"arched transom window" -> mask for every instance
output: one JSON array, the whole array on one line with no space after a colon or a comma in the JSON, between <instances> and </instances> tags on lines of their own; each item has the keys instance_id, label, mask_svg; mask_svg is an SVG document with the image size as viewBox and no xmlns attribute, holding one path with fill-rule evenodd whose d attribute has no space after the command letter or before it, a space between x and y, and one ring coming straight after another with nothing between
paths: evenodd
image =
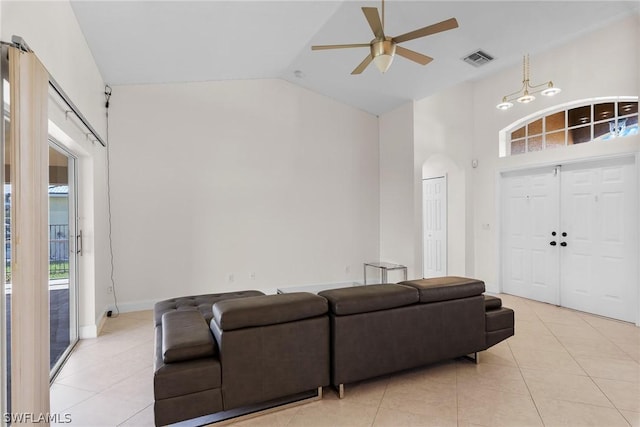
<instances>
[{"instance_id":1,"label":"arched transom window","mask_svg":"<svg viewBox=\"0 0 640 427\"><path fill-rule=\"evenodd\" d=\"M516 155L531 152L551 149L585 143L600 141L604 142L617 138L638 134L638 97L610 97L565 105L555 109L545 111L522 120L505 129L501 139L503 145L500 150L501 156Z\"/></svg>"}]
</instances>

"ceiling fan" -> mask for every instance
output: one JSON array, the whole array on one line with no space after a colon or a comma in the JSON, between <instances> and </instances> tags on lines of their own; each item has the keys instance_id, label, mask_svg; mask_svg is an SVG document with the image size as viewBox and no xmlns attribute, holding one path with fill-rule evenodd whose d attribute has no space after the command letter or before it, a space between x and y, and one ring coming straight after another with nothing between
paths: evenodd
<instances>
[{"instance_id":1,"label":"ceiling fan","mask_svg":"<svg viewBox=\"0 0 640 427\"><path fill-rule=\"evenodd\" d=\"M332 45L318 45L310 47L313 50L322 50L348 48L370 47L370 54L350 73L353 75L362 73L371 62L373 61L382 73L386 72L390 66L396 53L401 56L418 63L422 65L426 65L433 60L433 58L414 51L410 50L398 45L400 43L457 28L458 24L456 19L452 18L394 37L389 37L384 34L384 0L382 0L381 19L376 7L362 7L363 12L374 34L375 38L369 43Z\"/></svg>"}]
</instances>

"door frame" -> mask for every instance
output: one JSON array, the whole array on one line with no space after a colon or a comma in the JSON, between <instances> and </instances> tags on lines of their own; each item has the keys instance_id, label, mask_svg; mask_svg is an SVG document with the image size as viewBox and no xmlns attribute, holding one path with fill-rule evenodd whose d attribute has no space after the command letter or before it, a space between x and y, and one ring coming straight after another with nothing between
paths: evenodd
<instances>
[{"instance_id":1,"label":"door frame","mask_svg":"<svg viewBox=\"0 0 640 427\"><path fill-rule=\"evenodd\" d=\"M69 251L75 255L69 257L69 300L70 304L69 311L69 329L74 331L74 336L66 350L63 353L58 361L50 370L50 381L53 382L79 340L79 300L78 295L80 286L78 282L79 278L79 256L77 252L77 238L79 230L78 211L78 157L61 143L49 134L48 139L49 147L68 157L70 166L69 167L70 182L69 189L69 199L73 212L69 212Z\"/></svg>"},{"instance_id":2,"label":"door frame","mask_svg":"<svg viewBox=\"0 0 640 427\"><path fill-rule=\"evenodd\" d=\"M436 179L442 179L444 186L444 202L442 209L444 213L443 217L444 221L444 248L443 252L444 260L444 272L446 276L448 273L448 208L448 178L446 173L444 174L435 176L423 177L421 181L422 219L421 217L422 223L422 277L425 278L426 267L425 258L425 235L426 231L424 225L425 217L425 213L424 183L426 181Z\"/></svg>"},{"instance_id":3,"label":"door frame","mask_svg":"<svg viewBox=\"0 0 640 427\"><path fill-rule=\"evenodd\" d=\"M637 188L640 189L640 152L626 152L607 155L595 156L557 161L551 161L519 166L499 168L496 172L496 196L494 201L495 205L496 219L495 235L496 243L496 269L498 280L498 291L502 294L504 286L504 280L502 272L502 260L504 251L502 239L502 229L501 222L503 214L502 211L502 204L504 175L515 172L524 172L541 168L568 165L575 165L586 164L599 161L610 160L625 158L632 158L634 162L634 170ZM636 252L637 258L636 262L637 274L640 279L640 215L638 215L638 237L636 245ZM640 282L637 294L637 305L635 325L640 327ZM640 194L638 194L635 201L637 212L640 212Z\"/></svg>"}]
</instances>

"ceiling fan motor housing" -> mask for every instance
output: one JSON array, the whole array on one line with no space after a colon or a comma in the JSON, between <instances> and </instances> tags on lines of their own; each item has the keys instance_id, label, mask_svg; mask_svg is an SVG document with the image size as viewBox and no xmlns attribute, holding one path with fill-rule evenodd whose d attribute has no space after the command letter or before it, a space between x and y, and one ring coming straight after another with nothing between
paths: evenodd
<instances>
[{"instance_id":1,"label":"ceiling fan motor housing","mask_svg":"<svg viewBox=\"0 0 640 427\"><path fill-rule=\"evenodd\" d=\"M378 40L374 39L371 43L371 56L374 58L381 55L385 55L394 56L396 49L396 44L393 42L391 37L385 37L385 40Z\"/></svg>"}]
</instances>

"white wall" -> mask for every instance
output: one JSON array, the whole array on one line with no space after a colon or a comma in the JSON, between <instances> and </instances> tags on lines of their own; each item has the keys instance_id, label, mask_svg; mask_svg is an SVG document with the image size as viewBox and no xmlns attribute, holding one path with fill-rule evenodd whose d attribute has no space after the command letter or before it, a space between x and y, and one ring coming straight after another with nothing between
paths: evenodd
<instances>
[{"instance_id":1,"label":"white wall","mask_svg":"<svg viewBox=\"0 0 640 427\"><path fill-rule=\"evenodd\" d=\"M111 122L114 247L116 255L116 280L124 307L149 307L153 301L175 296L253 288L271 292L277 287L362 280L362 262L377 258L379 229L378 138L376 117L280 80L250 80L218 82L114 87Z\"/></svg>"},{"instance_id":2,"label":"white wall","mask_svg":"<svg viewBox=\"0 0 640 427\"><path fill-rule=\"evenodd\" d=\"M10 41L12 35L19 35L29 44L44 65L102 137L106 137L106 121L104 111L104 84L68 1L2 1L0 5L1 13L1 35L3 41ZM108 284L108 251L107 242L105 149L98 144L93 144L84 138L77 126L65 120L63 111L52 107L49 112L51 116L70 138L65 139L64 144L80 157L80 191L85 201L80 207L80 222L85 238L85 256L81 259L80 326L81 337L95 335L97 323L109 302L110 298L106 291Z\"/></svg>"},{"instance_id":3,"label":"white wall","mask_svg":"<svg viewBox=\"0 0 640 427\"><path fill-rule=\"evenodd\" d=\"M415 155L414 168L416 172L415 182L425 178L447 175L448 200L447 219L448 226L447 275L473 275L473 267L472 234L467 232L471 227L473 212L470 178L472 174L471 162L472 158L473 131L471 126L473 114L471 102L460 102L469 96L472 91L472 83L465 83L415 103ZM415 208L416 240L414 245L418 250L422 262L422 197L421 188L417 188ZM458 102L451 102L452 98Z\"/></svg>"},{"instance_id":4,"label":"white wall","mask_svg":"<svg viewBox=\"0 0 640 427\"><path fill-rule=\"evenodd\" d=\"M565 160L639 151L640 137L633 137L604 144L588 144L506 158L498 158L498 133L515 121L552 106L576 100L602 96L638 95L640 88L639 28L640 16L636 15L547 52L531 55L531 76L534 84L551 78L563 91L554 98L540 97L529 105L517 105L505 112L494 108L501 97L517 88L521 81L521 65L515 66L482 80L464 83L381 116L381 256L397 254L399 249L413 248L395 261L413 263L413 275L418 276L422 273L421 193L418 184L422 177L447 174L449 187L448 227L449 231L448 274L464 274L484 279L489 291L499 291L499 262L498 245L499 229L497 204L499 171L507 169ZM415 211L411 220L403 209L409 207ZM470 166L473 159L478 159L478 168ZM393 201L394 212L384 201ZM412 169L413 180L407 175ZM412 188L410 195L405 188Z\"/></svg>"},{"instance_id":5,"label":"white wall","mask_svg":"<svg viewBox=\"0 0 640 427\"><path fill-rule=\"evenodd\" d=\"M407 266L409 280L421 276L422 270L418 263L413 242L413 238L415 230L414 217L414 192L416 184L414 177L414 171L412 166L414 157L413 149L414 131L413 103L408 103L396 109L379 117L380 160L380 261L401 264ZM388 278L391 282L402 280L390 274Z\"/></svg>"}]
</instances>

